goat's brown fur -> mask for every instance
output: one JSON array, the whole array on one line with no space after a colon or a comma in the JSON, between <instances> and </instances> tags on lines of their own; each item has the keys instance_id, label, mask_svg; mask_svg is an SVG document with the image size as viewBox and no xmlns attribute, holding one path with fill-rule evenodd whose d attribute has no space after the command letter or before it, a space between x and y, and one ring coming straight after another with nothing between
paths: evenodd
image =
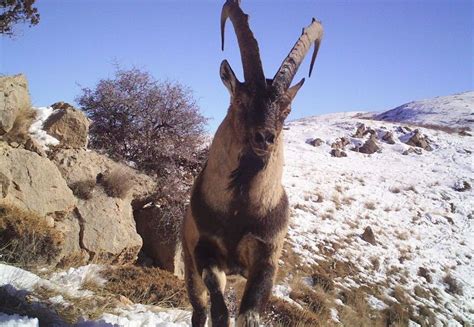
<instances>
[{"instance_id":1,"label":"goat's brown fur","mask_svg":"<svg viewBox=\"0 0 474 327\"><path fill-rule=\"evenodd\" d=\"M315 21L306 29L275 76L275 80L265 80L262 72L257 43L249 29L246 15L241 11L238 0L228 0L224 5L221 24L223 29L227 15L231 18L239 42L244 69L245 83L239 82L226 60L221 65L220 76L231 95L231 102L227 115L219 127L210 148L208 160L193 186L191 201L183 222L183 247L185 262L185 277L189 298L194 310L192 320L193 326L204 326L207 316L208 292L211 302L210 313L213 326L229 326L229 315L223 296L227 274L240 274L248 279L240 307L237 326L258 326L259 318L270 296L285 236L287 232L289 213L287 196L281 183L283 168L283 142L281 134L283 123L291 108L291 102L302 85L304 80L289 88L298 67L313 41L319 46L323 28Z\"/></svg>"}]
</instances>

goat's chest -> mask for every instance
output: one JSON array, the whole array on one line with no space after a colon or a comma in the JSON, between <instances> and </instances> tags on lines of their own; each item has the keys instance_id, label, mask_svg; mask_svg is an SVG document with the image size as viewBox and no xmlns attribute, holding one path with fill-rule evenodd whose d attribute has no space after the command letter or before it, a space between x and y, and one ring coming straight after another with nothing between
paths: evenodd
<instances>
[{"instance_id":1,"label":"goat's chest","mask_svg":"<svg viewBox=\"0 0 474 327\"><path fill-rule=\"evenodd\" d=\"M223 245L228 253L235 252L240 240L246 235L251 234L263 240L271 242L275 236L279 234L282 230L287 228L288 220L288 200L284 192L279 202L274 208L263 215L258 215L252 212L251 208L245 200L234 201L227 212L220 212L212 208L204 199L201 192L195 192L191 199L192 214L195 220L200 235L219 239L221 244Z\"/></svg>"}]
</instances>

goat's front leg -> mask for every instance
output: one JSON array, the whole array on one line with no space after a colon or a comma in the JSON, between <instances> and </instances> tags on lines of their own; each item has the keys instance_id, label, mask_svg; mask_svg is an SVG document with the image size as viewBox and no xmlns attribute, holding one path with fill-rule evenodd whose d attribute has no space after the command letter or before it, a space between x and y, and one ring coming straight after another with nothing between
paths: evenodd
<instances>
[{"instance_id":1,"label":"goat's front leg","mask_svg":"<svg viewBox=\"0 0 474 327\"><path fill-rule=\"evenodd\" d=\"M209 292L211 305L210 309L212 325L214 327L229 327L229 316L227 307L224 298L224 293L226 281L226 276L220 264L220 252L218 247L212 241L205 239L200 239L195 249L195 256L198 269Z\"/></svg>"},{"instance_id":2,"label":"goat's front leg","mask_svg":"<svg viewBox=\"0 0 474 327\"><path fill-rule=\"evenodd\" d=\"M237 327L259 327L260 315L263 311L270 297L274 279L276 273L279 254L279 248L269 244L258 241L254 241L250 247L251 257L249 269L249 273L244 294L241 303L237 323Z\"/></svg>"}]
</instances>

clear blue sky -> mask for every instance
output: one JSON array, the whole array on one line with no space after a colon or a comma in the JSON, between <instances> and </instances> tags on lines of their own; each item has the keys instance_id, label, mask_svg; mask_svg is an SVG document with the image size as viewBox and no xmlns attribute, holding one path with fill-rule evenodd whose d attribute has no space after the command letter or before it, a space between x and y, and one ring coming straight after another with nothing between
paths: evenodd
<instances>
[{"instance_id":1,"label":"clear blue sky","mask_svg":"<svg viewBox=\"0 0 474 327\"><path fill-rule=\"evenodd\" d=\"M448 0L442 1L266 1L242 0L242 7L250 16L250 24L259 42L266 77L272 77L305 26L315 17L323 21L325 33L312 78L307 81L294 102L290 119L330 112L362 110L386 110L412 100L450 94L474 89L473 82L474 40L473 1ZM229 103L228 94L219 77L218 71L221 60L227 58L241 80L241 64L235 37L229 23L226 32L226 51L220 52L219 19L223 1L81 0L38 0L37 5L42 18L39 25L30 29L22 26L15 40L2 37L0 45L0 72L4 74L25 73L29 79L32 101L35 106L49 105L60 100L74 103L74 99L80 92L80 85L92 87L102 78L113 76L115 61L125 68L134 66L148 70L158 79L171 79L184 83L192 88L205 116L210 117L209 130L213 132L225 114ZM308 55L295 80L307 76L309 63Z\"/></svg>"}]
</instances>

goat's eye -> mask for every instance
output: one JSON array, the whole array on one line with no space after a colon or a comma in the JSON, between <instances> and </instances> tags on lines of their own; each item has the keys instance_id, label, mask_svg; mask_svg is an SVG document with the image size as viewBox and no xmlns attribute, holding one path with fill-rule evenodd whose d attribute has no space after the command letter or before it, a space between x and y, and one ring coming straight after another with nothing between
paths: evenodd
<instances>
[{"instance_id":1,"label":"goat's eye","mask_svg":"<svg viewBox=\"0 0 474 327\"><path fill-rule=\"evenodd\" d=\"M265 140L264 136L259 132L258 131L255 135L255 142L258 143L263 143Z\"/></svg>"}]
</instances>

